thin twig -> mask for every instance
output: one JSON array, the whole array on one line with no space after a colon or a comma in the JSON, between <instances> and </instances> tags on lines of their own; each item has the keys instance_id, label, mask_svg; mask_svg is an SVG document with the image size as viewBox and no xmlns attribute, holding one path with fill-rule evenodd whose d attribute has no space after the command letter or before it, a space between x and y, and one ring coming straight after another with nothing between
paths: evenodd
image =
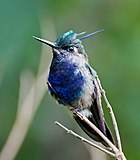
<instances>
[{"instance_id":1,"label":"thin twig","mask_svg":"<svg viewBox=\"0 0 140 160\"><path fill-rule=\"evenodd\" d=\"M118 127L114 113L112 108L107 98L104 90L101 85L101 83L98 77L98 75L96 78L101 91L101 93L104 99L108 109L109 109L110 114L112 119L112 121L114 128L117 140L118 146L119 151L122 152L122 148L120 136Z\"/></svg>"},{"instance_id":2,"label":"thin twig","mask_svg":"<svg viewBox=\"0 0 140 160\"><path fill-rule=\"evenodd\" d=\"M115 154L107 150L92 142L79 135L71 130L67 128L60 123L56 121L55 120L55 124L56 124L60 127L64 129L67 133L72 135L77 138L90 145L108 154L113 157L116 157Z\"/></svg>"},{"instance_id":3,"label":"thin twig","mask_svg":"<svg viewBox=\"0 0 140 160\"><path fill-rule=\"evenodd\" d=\"M116 156L116 159L119 160L126 160L126 158L123 153L124 152L120 152L120 151L106 136L92 123L84 116L80 113L79 112L75 112L76 115L80 117L78 118L82 118L80 119L87 123L87 125L88 125L93 129L94 129L95 132L103 138L105 142L110 146L108 147L111 147L114 152Z\"/></svg>"},{"instance_id":4,"label":"thin twig","mask_svg":"<svg viewBox=\"0 0 140 160\"><path fill-rule=\"evenodd\" d=\"M94 128L94 130L99 136L103 138L103 140L107 143L110 148L113 148L111 149L115 152L113 153L118 153L119 150L117 148L103 133L92 123L88 120L89 119L84 116L79 112L75 112L76 115L82 120L88 124L86 125L89 125L93 130Z\"/></svg>"}]
</instances>

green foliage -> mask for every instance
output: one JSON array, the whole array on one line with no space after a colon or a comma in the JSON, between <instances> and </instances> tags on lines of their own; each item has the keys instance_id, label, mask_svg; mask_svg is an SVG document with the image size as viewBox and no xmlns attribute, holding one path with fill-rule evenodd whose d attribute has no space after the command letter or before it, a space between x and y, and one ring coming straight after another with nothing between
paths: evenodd
<instances>
[{"instance_id":1,"label":"green foliage","mask_svg":"<svg viewBox=\"0 0 140 160\"><path fill-rule=\"evenodd\" d=\"M140 102L139 98L140 92L140 39L140 20L139 22L140 1L136 0L113 1L83 0L84 1L76 0L69 1L59 0L60 1L52 0L29 0L31 1L23 0L1 0L0 7L0 138L0 148L2 149L16 117L19 94L19 82L22 71L29 70L36 75L38 70L38 66L41 54L41 44L36 42L32 37L34 35L53 41L55 41L55 34L57 35L73 29L77 34L85 30L89 33L101 28L105 28L104 32L88 39L83 42L86 50L89 56L90 62L93 68L95 68L107 93L107 95L113 107L119 125L124 151L129 160L135 160L140 158L140 145L139 141L140 129L139 119L140 107ZM63 134L61 130L52 123L56 120L59 120L74 130L77 128L82 132L67 113L63 106L57 105L48 93L47 93L43 99L36 114L23 145L20 150L16 159L19 160L31 159L38 160L46 160L82 159L80 160L90 159L89 154L85 147L82 143L70 136ZM48 67L48 61L51 61L50 50L46 52L48 59L46 59L46 67ZM44 29L42 33L42 25ZM45 82L43 87L46 87Z\"/></svg>"}]
</instances>

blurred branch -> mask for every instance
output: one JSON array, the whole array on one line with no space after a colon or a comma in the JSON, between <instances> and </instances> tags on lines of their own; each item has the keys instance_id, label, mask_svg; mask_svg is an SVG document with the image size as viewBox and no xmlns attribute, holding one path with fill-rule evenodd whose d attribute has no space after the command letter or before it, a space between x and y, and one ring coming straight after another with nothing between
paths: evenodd
<instances>
[{"instance_id":1,"label":"blurred branch","mask_svg":"<svg viewBox=\"0 0 140 160\"><path fill-rule=\"evenodd\" d=\"M27 91L26 96L23 102L18 108L17 116L14 124L11 131L3 148L0 155L0 160L13 160L18 152L24 140L31 123L33 118L40 103L46 91L46 88L39 85L43 84L42 83L42 77L44 80L44 75L46 75L46 72L45 74L36 78L36 79L34 78L30 88L28 92ZM22 78L20 86L20 91L21 93L24 88L24 85L21 83L26 79L28 83L28 76L27 78L26 74L22 76ZM23 99L23 97L18 98L21 99ZM38 88L40 88L39 90L38 92Z\"/></svg>"},{"instance_id":2,"label":"blurred branch","mask_svg":"<svg viewBox=\"0 0 140 160\"><path fill-rule=\"evenodd\" d=\"M39 65L38 71L38 75L35 77L32 76L32 73L27 74L27 71L26 73L21 75L20 80L19 101L19 105L17 111L17 115L13 126L5 144L1 151L0 156L0 160L14 160L20 148L23 143L32 121L38 108L41 101L45 94L47 89L48 88L43 85L45 84L44 80L46 79L46 75L48 74L48 70L46 68L47 64L49 64L48 58L46 57L47 49L44 45L42 49L41 59ZM54 28L53 22L48 20L48 30L54 30L51 32L55 33ZM46 17L42 20L42 24L41 29L43 35L46 29L46 24L43 23L46 21ZM28 85L28 91L26 90L25 92L25 89ZM32 77L32 83L30 84L31 77Z\"/></svg>"}]
</instances>

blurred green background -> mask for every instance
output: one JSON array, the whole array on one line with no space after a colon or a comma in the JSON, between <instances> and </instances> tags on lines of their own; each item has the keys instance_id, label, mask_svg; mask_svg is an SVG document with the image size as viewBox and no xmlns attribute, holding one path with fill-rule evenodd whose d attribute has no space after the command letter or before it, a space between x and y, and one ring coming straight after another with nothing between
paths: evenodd
<instances>
[{"instance_id":1,"label":"blurred green background","mask_svg":"<svg viewBox=\"0 0 140 160\"><path fill-rule=\"evenodd\" d=\"M115 112L121 134L124 151L129 160L135 160L140 158L140 122L139 118L140 112L140 0L120 0L116 1L104 0L70 0L72 1L61 0L0 0L0 149L2 149L14 123L16 118L17 108L19 101L20 79L22 72L29 71L36 76L37 74L42 52L42 45L32 38L33 35L47 39L52 41L56 40L56 36L71 29L78 33L84 31L88 33L104 28L105 31L83 42L89 57L91 66L97 71L100 78ZM51 96L46 92L34 117L24 142L19 151L15 159L18 160L77 160L91 160L89 152L83 143L73 137L66 134L53 123L56 119L70 128L84 135L80 129L64 107L55 103ZM51 49L46 46L43 46L46 57L42 72L46 70L51 60ZM42 83L47 90L46 82L46 78Z\"/></svg>"}]
</instances>

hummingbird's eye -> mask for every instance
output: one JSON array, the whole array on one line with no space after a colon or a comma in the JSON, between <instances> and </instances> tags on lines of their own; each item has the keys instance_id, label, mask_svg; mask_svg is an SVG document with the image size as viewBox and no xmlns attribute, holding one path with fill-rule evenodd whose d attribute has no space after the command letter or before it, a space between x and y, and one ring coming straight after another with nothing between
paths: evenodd
<instances>
[{"instance_id":1,"label":"hummingbird's eye","mask_svg":"<svg viewBox=\"0 0 140 160\"><path fill-rule=\"evenodd\" d=\"M67 48L67 51L70 52L74 52L74 46L71 46Z\"/></svg>"}]
</instances>

